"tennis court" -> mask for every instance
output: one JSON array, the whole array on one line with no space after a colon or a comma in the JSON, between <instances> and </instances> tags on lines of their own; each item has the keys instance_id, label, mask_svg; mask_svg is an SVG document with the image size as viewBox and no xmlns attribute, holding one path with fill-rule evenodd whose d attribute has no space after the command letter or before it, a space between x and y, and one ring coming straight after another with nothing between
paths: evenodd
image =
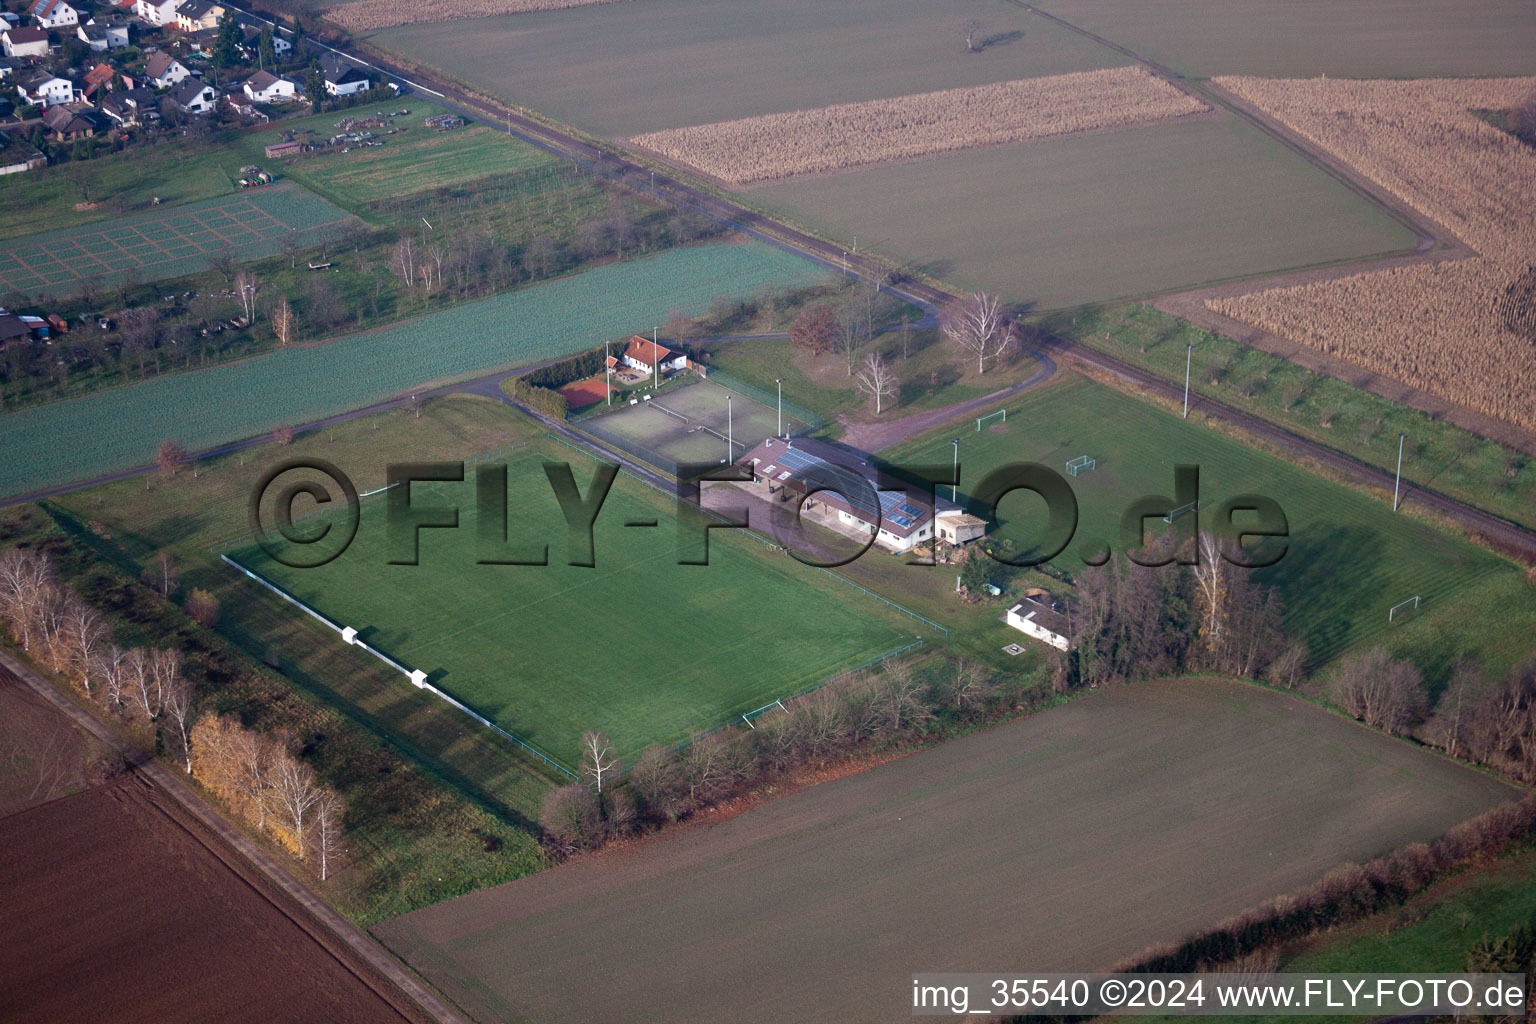
<instances>
[{"instance_id":1,"label":"tennis court","mask_svg":"<svg viewBox=\"0 0 1536 1024\"><path fill-rule=\"evenodd\" d=\"M278 253L285 239L296 236L302 245L316 244L321 232L349 220L347 213L294 184L285 184L155 212L133 215L89 228L45 233L17 239L0 254L0 278L7 291L40 294L69 294L87 277L109 286L131 271L147 282L177 277L207 269L212 254L231 249L242 262Z\"/></svg>"},{"instance_id":2,"label":"tennis court","mask_svg":"<svg viewBox=\"0 0 1536 1024\"><path fill-rule=\"evenodd\" d=\"M780 433L777 407L722 383L712 377L663 389L648 401L643 399L582 419L576 424L580 429L673 474L678 463L720 463L737 458L764 439ZM821 426L808 415L786 403L782 431L803 435Z\"/></svg>"}]
</instances>

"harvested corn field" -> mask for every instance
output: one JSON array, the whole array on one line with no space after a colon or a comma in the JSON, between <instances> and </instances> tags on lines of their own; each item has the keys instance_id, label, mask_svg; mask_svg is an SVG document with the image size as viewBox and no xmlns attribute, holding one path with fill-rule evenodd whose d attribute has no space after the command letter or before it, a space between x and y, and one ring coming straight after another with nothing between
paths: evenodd
<instances>
[{"instance_id":1,"label":"harvested corn field","mask_svg":"<svg viewBox=\"0 0 1536 1024\"><path fill-rule=\"evenodd\" d=\"M414 24L562 9L579 6L619 2L623 0L356 0L326 9L327 20L351 31L367 31Z\"/></svg>"},{"instance_id":2,"label":"harvested corn field","mask_svg":"<svg viewBox=\"0 0 1536 1024\"><path fill-rule=\"evenodd\" d=\"M1511 308L1532 290L1525 286L1536 258L1536 150L1486 121L1477 112L1510 110L1536 87L1533 78L1430 81L1357 81L1220 78L1218 83L1343 159L1415 209L1446 227L1479 254L1466 260L1408 266L1206 302L1216 312L1329 353L1479 411L1528 428L1536 428L1536 348L1517 328L1530 319L1530 311Z\"/></svg>"},{"instance_id":3,"label":"harvested corn field","mask_svg":"<svg viewBox=\"0 0 1536 1024\"><path fill-rule=\"evenodd\" d=\"M1205 104L1139 67L1124 67L1006 82L755 117L651 133L633 138L631 142L732 184L740 185L998 144L1109 129L1190 115L1208 110Z\"/></svg>"}]
</instances>

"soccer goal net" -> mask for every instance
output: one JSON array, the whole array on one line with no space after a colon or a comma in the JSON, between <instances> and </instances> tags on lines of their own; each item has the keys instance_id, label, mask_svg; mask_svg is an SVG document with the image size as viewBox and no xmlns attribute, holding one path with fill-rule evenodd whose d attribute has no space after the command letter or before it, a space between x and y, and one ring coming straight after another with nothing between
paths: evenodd
<instances>
[{"instance_id":1,"label":"soccer goal net","mask_svg":"<svg viewBox=\"0 0 1536 1024\"><path fill-rule=\"evenodd\" d=\"M1195 501L1178 507L1170 511L1162 520L1166 523L1173 523L1184 516L1200 510L1204 505L1204 501Z\"/></svg>"},{"instance_id":2,"label":"soccer goal net","mask_svg":"<svg viewBox=\"0 0 1536 1024\"><path fill-rule=\"evenodd\" d=\"M1396 622L1418 610L1420 602L1420 596L1416 595L1396 604L1389 609L1389 622Z\"/></svg>"},{"instance_id":3,"label":"soccer goal net","mask_svg":"<svg viewBox=\"0 0 1536 1024\"><path fill-rule=\"evenodd\" d=\"M1001 418L1001 422L1006 423L1007 412L1005 408L997 411L977 418L976 423L976 429L979 433L986 422L995 418Z\"/></svg>"},{"instance_id":4,"label":"soccer goal net","mask_svg":"<svg viewBox=\"0 0 1536 1024\"><path fill-rule=\"evenodd\" d=\"M1073 459L1066 463L1066 470L1069 475L1076 476L1083 472L1089 471L1095 469L1096 465L1095 459L1085 455Z\"/></svg>"}]
</instances>

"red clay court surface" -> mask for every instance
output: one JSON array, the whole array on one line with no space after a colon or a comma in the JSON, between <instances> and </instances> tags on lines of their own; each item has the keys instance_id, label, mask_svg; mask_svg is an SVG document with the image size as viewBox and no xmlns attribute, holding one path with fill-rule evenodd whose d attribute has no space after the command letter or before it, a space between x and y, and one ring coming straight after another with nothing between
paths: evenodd
<instances>
[{"instance_id":1,"label":"red clay court surface","mask_svg":"<svg viewBox=\"0 0 1536 1024\"><path fill-rule=\"evenodd\" d=\"M606 400L608 386L604 380L593 377L561 387L558 391L566 400L569 408L574 411Z\"/></svg>"},{"instance_id":2,"label":"red clay court surface","mask_svg":"<svg viewBox=\"0 0 1536 1024\"><path fill-rule=\"evenodd\" d=\"M0 819L0 876L7 880L5 900L0 901L0 1019L58 1024L160 1024L238 1021L383 1024L428 1020L328 932L288 914L286 902L268 889L262 876L201 827L156 786L131 776Z\"/></svg>"}]
</instances>

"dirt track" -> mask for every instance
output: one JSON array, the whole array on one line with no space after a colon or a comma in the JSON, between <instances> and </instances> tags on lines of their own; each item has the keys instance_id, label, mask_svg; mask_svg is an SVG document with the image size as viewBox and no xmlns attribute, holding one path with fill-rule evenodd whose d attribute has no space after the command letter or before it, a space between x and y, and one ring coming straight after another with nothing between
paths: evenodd
<instances>
[{"instance_id":1,"label":"dirt track","mask_svg":"<svg viewBox=\"0 0 1536 1024\"><path fill-rule=\"evenodd\" d=\"M0 905L0 1001L6 1019L89 1024L112 1022L308 1021L351 1022L423 1021L419 1011L363 980L371 975L343 945L325 942L281 910L254 873L187 817L178 804L141 776L127 775L112 783L0 819L0 876L7 878L7 897Z\"/></svg>"}]
</instances>

